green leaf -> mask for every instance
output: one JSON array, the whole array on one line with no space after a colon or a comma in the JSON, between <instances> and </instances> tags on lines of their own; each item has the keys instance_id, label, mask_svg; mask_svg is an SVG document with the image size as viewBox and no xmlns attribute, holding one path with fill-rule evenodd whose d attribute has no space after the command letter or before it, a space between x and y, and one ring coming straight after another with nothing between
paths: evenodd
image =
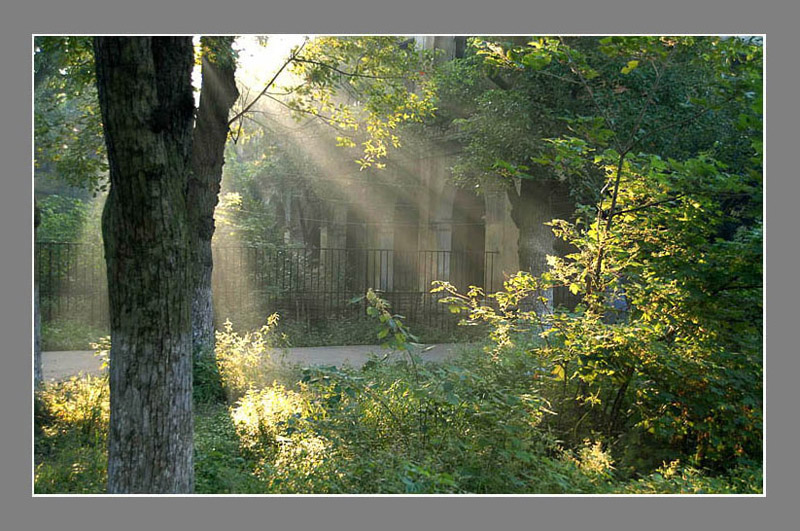
<instances>
[{"instance_id":1,"label":"green leaf","mask_svg":"<svg viewBox=\"0 0 800 531\"><path fill-rule=\"evenodd\" d=\"M541 69L550 64L552 60L552 56L548 54L532 53L525 56L521 59L522 64L530 69L537 70Z\"/></svg>"},{"instance_id":2,"label":"green leaf","mask_svg":"<svg viewBox=\"0 0 800 531\"><path fill-rule=\"evenodd\" d=\"M628 62L626 66L622 68L621 73L626 75L638 67L640 61L636 60L632 60Z\"/></svg>"}]
</instances>

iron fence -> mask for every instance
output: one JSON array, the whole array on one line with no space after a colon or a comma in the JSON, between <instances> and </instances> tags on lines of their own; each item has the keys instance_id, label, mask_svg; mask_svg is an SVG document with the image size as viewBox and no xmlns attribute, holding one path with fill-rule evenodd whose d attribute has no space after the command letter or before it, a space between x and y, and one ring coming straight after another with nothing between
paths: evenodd
<instances>
[{"instance_id":1,"label":"iron fence","mask_svg":"<svg viewBox=\"0 0 800 531\"><path fill-rule=\"evenodd\" d=\"M102 245L82 243L60 242L36 242L34 250L34 261L35 275L39 284L40 310L43 323L62 319L71 320L106 328L108 324L108 307L106 269Z\"/></svg>"},{"instance_id":2,"label":"iron fence","mask_svg":"<svg viewBox=\"0 0 800 531\"><path fill-rule=\"evenodd\" d=\"M409 322L448 327L456 321L439 301L442 295L429 293L434 280L449 281L463 290L472 285L483 287L488 294L494 290L496 252L406 251L379 249L320 248L314 249L235 246L213 246L214 270L212 278L215 312L219 321L229 319L239 327L257 326L269 314L278 312L284 320L312 321L363 315L363 304L353 304L352 300L363 295L368 288L375 289L392 304L393 311L404 315ZM108 326L108 303L105 265L102 246L82 243L37 242L35 248L35 265L39 286L41 311L44 322L60 319L71 319L102 327Z\"/></svg>"},{"instance_id":3,"label":"iron fence","mask_svg":"<svg viewBox=\"0 0 800 531\"><path fill-rule=\"evenodd\" d=\"M353 299L363 296L368 288L375 289L392 304L393 311L404 315L410 322L434 325L455 323L446 308L438 302L442 295L429 293L434 280L448 281L463 289L475 284L491 291L496 253L437 251L399 251L383 249L354 249L338 248L304 249L253 247L214 247L213 289L217 316L248 325L263 321L263 316L277 311L283 319L309 321L363 315L363 305L352 304Z\"/></svg>"}]
</instances>

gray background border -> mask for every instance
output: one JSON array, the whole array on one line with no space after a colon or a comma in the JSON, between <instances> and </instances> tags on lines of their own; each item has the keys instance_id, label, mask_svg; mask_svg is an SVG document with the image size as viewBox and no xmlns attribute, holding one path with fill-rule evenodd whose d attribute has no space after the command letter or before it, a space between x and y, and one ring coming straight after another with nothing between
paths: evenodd
<instances>
[{"instance_id":1,"label":"gray background border","mask_svg":"<svg viewBox=\"0 0 800 531\"><path fill-rule=\"evenodd\" d=\"M792 380L799 374L796 342L789 336L792 324L796 327L797 285L790 276L797 259L797 221L787 217L797 211L797 172L791 156L797 149L797 104L792 98L797 88L797 42L792 40L799 10L785 1L696 1L674 0L645 6L640 0L579 2L564 0L539 5L523 0L460 1L404 0L379 6L374 0L264 2L255 0L211 2L207 0L173 2L142 0L111 7L107 0L28 1L3 7L0 121L2 125L0 206L2 241L0 256L0 331L2 428L0 434L0 526L6 529L115 529L236 529L246 524L268 529L311 529L315 527L355 529L579 529L593 527L616 529L789 529L797 493L790 482L797 474L797 399ZM30 270L31 212L30 149L30 41L32 33L132 33L141 33L766 33L768 82L767 169L767 395L767 498L758 498L351 498L32 498L30 460Z\"/></svg>"}]
</instances>

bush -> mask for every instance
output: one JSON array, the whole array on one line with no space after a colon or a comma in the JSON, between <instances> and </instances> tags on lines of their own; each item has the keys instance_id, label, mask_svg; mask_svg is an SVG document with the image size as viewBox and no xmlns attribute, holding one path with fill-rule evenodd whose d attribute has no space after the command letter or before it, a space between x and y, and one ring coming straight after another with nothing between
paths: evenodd
<instances>
[{"instance_id":1,"label":"bush","mask_svg":"<svg viewBox=\"0 0 800 531\"><path fill-rule=\"evenodd\" d=\"M294 321L283 321L277 329L287 338L287 344L293 347L334 346L345 345L374 345L379 341L376 336L379 330L375 320L364 316L336 319L320 320L309 323ZM411 323L419 342L427 344L444 343L459 343L480 341L485 338L487 331L486 327L470 326L437 326Z\"/></svg>"},{"instance_id":2,"label":"bush","mask_svg":"<svg viewBox=\"0 0 800 531\"><path fill-rule=\"evenodd\" d=\"M369 314L379 322L380 336L389 345L406 353L405 359L391 364L374 357L361 368L311 367L299 372L268 367L271 376L278 374L285 380L269 384L262 374L250 369L263 361L265 333L241 336L230 333L219 342L229 351L235 388L244 393L231 411L243 458L252 462L265 492L350 493L455 493L594 492L610 480L610 457L597 445L575 455L561 449L541 425L548 403L538 392L538 382L531 376L538 360L525 352L516 357L496 358L476 350L450 365L423 364L408 342L414 338L398 316L390 313L388 303L368 292Z\"/></svg>"},{"instance_id":3,"label":"bush","mask_svg":"<svg viewBox=\"0 0 800 531\"><path fill-rule=\"evenodd\" d=\"M299 393L277 384L267 389L251 390L238 402L231 415L239 437L242 453L256 463L256 475L263 481L268 492L335 492L336 479L338 475L337 468L341 465L336 458L336 452L330 439L323 436L315 427L315 422L323 418L325 413L308 401L306 393Z\"/></svg>"},{"instance_id":4,"label":"bush","mask_svg":"<svg viewBox=\"0 0 800 531\"><path fill-rule=\"evenodd\" d=\"M239 446L240 442L227 407L219 404L203 404L196 409L194 438L195 492L199 494L250 493L263 492L263 485L254 473L255 469L253 461L245 459L240 452Z\"/></svg>"},{"instance_id":5,"label":"bush","mask_svg":"<svg viewBox=\"0 0 800 531\"><path fill-rule=\"evenodd\" d=\"M628 494L746 494L763 492L763 476L761 467L754 466L746 467L737 467L723 475L714 477L705 474L701 471L692 467L683 466L676 460L661 467L645 477L614 487L613 492Z\"/></svg>"},{"instance_id":6,"label":"bush","mask_svg":"<svg viewBox=\"0 0 800 531\"><path fill-rule=\"evenodd\" d=\"M73 378L64 382L47 383L36 393L34 425L35 439L34 455L35 459L34 488L35 493L101 493L106 491L106 443L108 430L109 398L107 377Z\"/></svg>"},{"instance_id":7,"label":"bush","mask_svg":"<svg viewBox=\"0 0 800 531\"><path fill-rule=\"evenodd\" d=\"M762 452L762 375L760 338L742 334L736 351L711 330L680 321L661 312L657 317L632 314L621 320L608 320L602 300L579 306L573 311L533 311L536 304L548 302L543 295L559 268L555 268L538 279L523 271L505 281L503 290L489 296L496 302L494 306L484 305L478 292L461 294L452 286L442 282L435 290L450 293L443 301L458 311L466 311L470 318L492 325L493 358L506 365L527 355L537 361L525 362L539 382L537 387L559 415L548 417L548 426L568 447L577 448L584 438L601 439L624 455L623 469L626 474L653 469L662 460L681 459L719 474L735 465L748 465L760 461Z\"/></svg>"},{"instance_id":8,"label":"bush","mask_svg":"<svg viewBox=\"0 0 800 531\"><path fill-rule=\"evenodd\" d=\"M292 389L279 383L258 390L253 385L231 410L243 457L254 462L265 492L346 493L450 493L591 492L608 479L602 466L602 452L571 457L539 425L547 407L532 385L533 380L516 365L491 364L474 352L456 365L422 365L413 357L391 364L374 358L361 369L325 367L305 368Z\"/></svg>"},{"instance_id":9,"label":"bush","mask_svg":"<svg viewBox=\"0 0 800 531\"><path fill-rule=\"evenodd\" d=\"M233 403L250 389L263 388L271 384L280 368L278 347L283 339L275 333L278 318L277 314L273 314L268 320L267 324L258 330L241 334L234 331L230 321L226 321L224 331L216 331L216 342L215 353L216 363L222 384L229 402Z\"/></svg>"},{"instance_id":10,"label":"bush","mask_svg":"<svg viewBox=\"0 0 800 531\"><path fill-rule=\"evenodd\" d=\"M215 358L212 353L196 353L193 357L193 399L195 404L217 404L224 403L226 399L226 395L218 365Z\"/></svg>"}]
</instances>

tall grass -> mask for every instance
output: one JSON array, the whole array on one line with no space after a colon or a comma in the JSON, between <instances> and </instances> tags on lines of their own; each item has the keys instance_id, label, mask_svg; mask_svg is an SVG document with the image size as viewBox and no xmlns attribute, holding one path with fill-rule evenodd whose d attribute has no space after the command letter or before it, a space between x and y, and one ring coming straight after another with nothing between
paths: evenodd
<instances>
[{"instance_id":1,"label":"tall grass","mask_svg":"<svg viewBox=\"0 0 800 531\"><path fill-rule=\"evenodd\" d=\"M626 454L599 436L568 447L554 420L557 385L533 349L512 349L496 356L476 345L448 364L423 364L411 351L404 361L388 362L374 357L361 368L301 367L283 362L274 320L266 327L250 333L235 333L229 325L217 335L216 362L196 369L196 379L221 384L224 393L197 394L194 449L197 493L733 493L761 491L761 468L737 468L715 476L673 460L654 470L631 469ZM35 493L99 493L105 491L108 393L107 378L85 377L45 385L36 395L35 428Z\"/></svg>"}]
</instances>

